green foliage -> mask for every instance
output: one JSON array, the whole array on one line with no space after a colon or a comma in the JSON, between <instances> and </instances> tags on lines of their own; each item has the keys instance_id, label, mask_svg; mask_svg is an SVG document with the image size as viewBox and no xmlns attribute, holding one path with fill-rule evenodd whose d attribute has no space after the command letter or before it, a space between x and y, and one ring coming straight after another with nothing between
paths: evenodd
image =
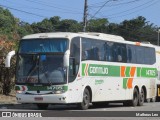
<instances>
[{"instance_id":1,"label":"green foliage","mask_svg":"<svg viewBox=\"0 0 160 120\"><path fill-rule=\"evenodd\" d=\"M33 34L34 33L32 28L31 25L25 22L19 22L19 27L18 25L17 31L20 37L22 37L29 34Z\"/></svg>"},{"instance_id":2,"label":"green foliage","mask_svg":"<svg viewBox=\"0 0 160 120\"><path fill-rule=\"evenodd\" d=\"M35 34L36 33L51 32L59 31L64 32L77 32L81 31L82 27L82 25L76 21L74 20L69 19L61 20L60 21L60 17L56 16L54 17L49 18L51 19L45 19L41 22L31 24L31 26Z\"/></svg>"},{"instance_id":3,"label":"green foliage","mask_svg":"<svg viewBox=\"0 0 160 120\"><path fill-rule=\"evenodd\" d=\"M82 28L78 22L74 20L64 19L66 20L62 20L59 25L57 29L60 31L65 32L77 32L81 31L81 27Z\"/></svg>"},{"instance_id":4,"label":"green foliage","mask_svg":"<svg viewBox=\"0 0 160 120\"><path fill-rule=\"evenodd\" d=\"M107 19L103 18L101 19L92 19L88 21L88 25L87 30L91 32L97 32L106 33L107 31L107 27L109 23Z\"/></svg>"},{"instance_id":5,"label":"green foliage","mask_svg":"<svg viewBox=\"0 0 160 120\"><path fill-rule=\"evenodd\" d=\"M151 42L152 44L156 44L157 39L157 35L156 37L155 34L157 29L153 24L149 24L149 22L147 22L145 18L141 16L140 16L135 19L130 20L126 20L121 23L118 28L119 33L118 34L122 36L127 40L131 41L146 42Z\"/></svg>"}]
</instances>

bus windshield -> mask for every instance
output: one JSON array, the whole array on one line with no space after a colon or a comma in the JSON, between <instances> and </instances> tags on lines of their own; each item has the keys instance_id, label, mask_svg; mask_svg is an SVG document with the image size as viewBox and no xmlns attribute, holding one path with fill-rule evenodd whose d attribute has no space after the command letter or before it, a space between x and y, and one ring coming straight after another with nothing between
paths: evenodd
<instances>
[{"instance_id":1,"label":"bus windshield","mask_svg":"<svg viewBox=\"0 0 160 120\"><path fill-rule=\"evenodd\" d=\"M21 84L22 83L27 84L25 83L32 84L51 84L49 85L56 84L63 84L67 82L66 79L66 70L63 66L63 58L64 54L67 49L68 40L67 39L53 38L55 39L52 38L48 39L38 39L22 40L20 43L20 44L17 61L17 65L16 82L17 83Z\"/></svg>"},{"instance_id":2,"label":"bus windshield","mask_svg":"<svg viewBox=\"0 0 160 120\"><path fill-rule=\"evenodd\" d=\"M27 83L32 84L30 83L39 84L37 83L44 84L51 84L49 85L55 84L59 84L66 83L66 70L63 66L63 55L59 55L45 54L20 54L18 58L17 73L17 83Z\"/></svg>"},{"instance_id":3,"label":"bus windshield","mask_svg":"<svg viewBox=\"0 0 160 120\"><path fill-rule=\"evenodd\" d=\"M47 38L43 39L29 39L25 40L25 39L20 42L19 54L20 53L29 53L46 52L44 53L49 52L62 52L64 53L67 49L67 39L61 38Z\"/></svg>"}]
</instances>

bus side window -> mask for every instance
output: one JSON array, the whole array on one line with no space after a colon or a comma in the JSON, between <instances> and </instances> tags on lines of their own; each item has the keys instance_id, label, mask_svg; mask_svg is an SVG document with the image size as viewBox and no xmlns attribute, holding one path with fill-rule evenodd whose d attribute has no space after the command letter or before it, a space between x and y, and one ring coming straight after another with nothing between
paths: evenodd
<instances>
[{"instance_id":1,"label":"bus side window","mask_svg":"<svg viewBox=\"0 0 160 120\"><path fill-rule=\"evenodd\" d=\"M136 57L137 61L135 61L139 64L145 64L145 59L143 58L145 58L144 54L145 50L144 47L139 46L135 46L136 48Z\"/></svg>"},{"instance_id":2,"label":"bus side window","mask_svg":"<svg viewBox=\"0 0 160 120\"><path fill-rule=\"evenodd\" d=\"M108 61L112 62L113 60L113 52L114 54L113 50L114 46L113 48L113 43L111 42L107 42L104 44L105 54L105 60Z\"/></svg>"},{"instance_id":3,"label":"bus side window","mask_svg":"<svg viewBox=\"0 0 160 120\"><path fill-rule=\"evenodd\" d=\"M116 58L117 60L115 61L119 62L122 62L122 58L123 60L122 55L122 51L121 46L118 46L117 50L117 54Z\"/></svg>"},{"instance_id":4,"label":"bus side window","mask_svg":"<svg viewBox=\"0 0 160 120\"><path fill-rule=\"evenodd\" d=\"M99 60L99 56L98 52L99 54L99 49L97 47L93 47L91 51L92 51L91 54L92 58L90 59L95 60Z\"/></svg>"},{"instance_id":5,"label":"bus side window","mask_svg":"<svg viewBox=\"0 0 160 120\"><path fill-rule=\"evenodd\" d=\"M127 54L126 61L128 63L137 63L136 58L137 57L136 54L136 47L138 46L130 45L126 45L126 50L127 48L126 53L127 51L126 56Z\"/></svg>"},{"instance_id":6,"label":"bus side window","mask_svg":"<svg viewBox=\"0 0 160 120\"><path fill-rule=\"evenodd\" d=\"M132 52L130 48L131 47L128 47L127 52L127 62L131 62L132 58Z\"/></svg>"},{"instance_id":7,"label":"bus side window","mask_svg":"<svg viewBox=\"0 0 160 120\"><path fill-rule=\"evenodd\" d=\"M73 82L71 81L75 80L76 77L79 69L80 59L80 38L78 37L75 38L74 37L71 43L71 46L70 51L71 49L70 59L69 74L69 82Z\"/></svg>"}]
</instances>

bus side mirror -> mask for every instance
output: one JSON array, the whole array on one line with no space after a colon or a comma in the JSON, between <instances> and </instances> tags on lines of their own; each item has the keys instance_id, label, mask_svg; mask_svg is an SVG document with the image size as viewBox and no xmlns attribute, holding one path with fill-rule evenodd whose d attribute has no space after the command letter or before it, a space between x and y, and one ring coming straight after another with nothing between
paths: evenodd
<instances>
[{"instance_id":1,"label":"bus side mirror","mask_svg":"<svg viewBox=\"0 0 160 120\"><path fill-rule=\"evenodd\" d=\"M63 60L63 66L65 67L69 67L69 62L70 50L67 50L64 55Z\"/></svg>"},{"instance_id":2,"label":"bus side mirror","mask_svg":"<svg viewBox=\"0 0 160 120\"><path fill-rule=\"evenodd\" d=\"M15 54L15 51L12 51L8 53L5 60L5 67L10 67L10 63L12 56L16 55Z\"/></svg>"}]
</instances>

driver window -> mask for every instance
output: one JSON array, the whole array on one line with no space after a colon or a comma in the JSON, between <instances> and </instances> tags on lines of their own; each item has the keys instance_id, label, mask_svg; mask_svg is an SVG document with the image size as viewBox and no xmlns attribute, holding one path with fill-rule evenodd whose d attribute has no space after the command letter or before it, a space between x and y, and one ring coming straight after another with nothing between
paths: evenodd
<instances>
[{"instance_id":1,"label":"driver window","mask_svg":"<svg viewBox=\"0 0 160 120\"><path fill-rule=\"evenodd\" d=\"M79 69L80 59L80 38L78 37L74 38L73 38L71 42L71 44L70 51L71 49L70 54L71 52L70 56L70 60L69 73L69 82L72 82L76 77Z\"/></svg>"}]
</instances>

